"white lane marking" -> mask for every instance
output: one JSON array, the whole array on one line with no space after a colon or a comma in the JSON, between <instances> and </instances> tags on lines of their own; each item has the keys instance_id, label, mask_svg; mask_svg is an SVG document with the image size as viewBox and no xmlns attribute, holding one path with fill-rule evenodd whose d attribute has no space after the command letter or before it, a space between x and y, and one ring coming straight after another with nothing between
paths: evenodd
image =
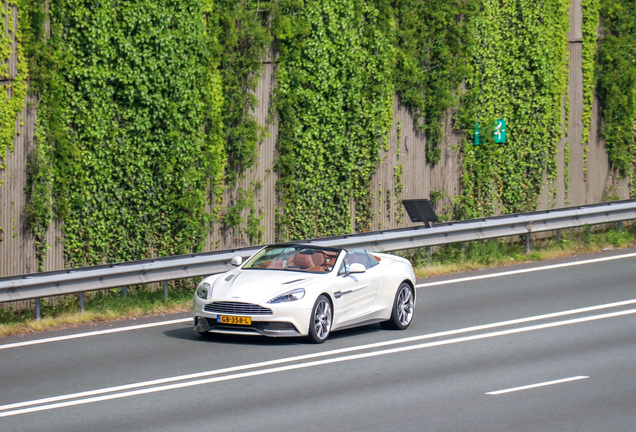
<instances>
[{"instance_id":1,"label":"white lane marking","mask_svg":"<svg viewBox=\"0 0 636 432\"><path fill-rule=\"evenodd\" d=\"M534 384L512 388L501 390L485 393L487 395L498 395L527 390L542 387L565 383L589 378L589 376L576 376L568 378L550 381Z\"/></svg>"},{"instance_id":2,"label":"white lane marking","mask_svg":"<svg viewBox=\"0 0 636 432\"><path fill-rule=\"evenodd\" d=\"M578 261L530 268L514 270L502 272L462 278L426 283L416 285L416 288L421 288L441 285L455 283L465 282L484 279L500 277L540 271L549 270L567 267L603 262L626 258L631 258L636 257L636 253L632 253L628 254Z\"/></svg>"},{"instance_id":3,"label":"white lane marking","mask_svg":"<svg viewBox=\"0 0 636 432\"><path fill-rule=\"evenodd\" d=\"M628 310L562 321L531 326L451 339L364 353L291 365L221 376L186 382L129 391L88 398L37 406L9 411L0 412L0 418L91 403L159 392L190 387L207 384L275 373L325 365L386 355L440 346L485 339L514 334L580 323L628 315L636 313L636 309ZM5 406L0 406L0 410L4 410L9 406L15 406L16 404Z\"/></svg>"},{"instance_id":4,"label":"white lane marking","mask_svg":"<svg viewBox=\"0 0 636 432\"><path fill-rule=\"evenodd\" d=\"M422 288L446 284L465 282L476 280L506 276L512 275L553 269L607 261L625 258L636 257L636 253L613 256L560 264L516 270L490 274L426 283L416 285L416 288ZM52 342L62 341L93 336L122 332L159 326L187 322L193 319L191 318L180 319L153 323L112 329L69 335L8 344L0 345L0 350L28 346Z\"/></svg>"},{"instance_id":5,"label":"white lane marking","mask_svg":"<svg viewBox=\"0 0 636 432\"><path fill-rule=\"evenodd\" d=\"M94 336L128 331L142 329L192 321L194 319L190 317L186 318L156 322L145 324L109 329L68 335L28 341L0 345L0 350L21 347L35 345L45 343L61 341Z\"/></svg>"},{"instance_id":6,"label":"white lane marking","mask_svg":"<svg viewBox=\"0 0 636 432\"><path fill-rule=\"evenodd\" d=\"M0 411L90 396L126 390L187 380L263 367L348 353L352 352L378 348L399 344L455 335L536 321L611 308L636 304L636 299L582 308L512 320L465 328L380 342L297 356L249 364L202 372L170 377L82 392L5 405L0 407Z\"/></svg>"}]
</instances>

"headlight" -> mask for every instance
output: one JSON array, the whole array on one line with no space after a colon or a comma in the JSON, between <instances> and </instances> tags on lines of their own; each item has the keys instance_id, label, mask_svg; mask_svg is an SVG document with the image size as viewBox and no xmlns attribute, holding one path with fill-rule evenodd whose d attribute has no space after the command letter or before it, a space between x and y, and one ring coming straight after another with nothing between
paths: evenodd
<instances>
[{"instance_id":1,"label":"headlight","mask_svg":"<svg viewBox=\"0 0 636 432\"><path fill-rule=\"evenodd\" d=\"M212 290L210 284L206 282L200 283L196 290L196 295L200 298L206 300L208 300L210 296Z\"/></svg>"},{"instance_id":2,"label":"headlight","mask_svg":"<svg viewBox=\"0 0 636 432\"><path fill-rule=\"evenodd\" d=\"M280 295L267 302L270 303L280 303L294 301L299 300L303 298L305 294L305 290L302 288L298 288Z\"/></svg>"}]
</instances>

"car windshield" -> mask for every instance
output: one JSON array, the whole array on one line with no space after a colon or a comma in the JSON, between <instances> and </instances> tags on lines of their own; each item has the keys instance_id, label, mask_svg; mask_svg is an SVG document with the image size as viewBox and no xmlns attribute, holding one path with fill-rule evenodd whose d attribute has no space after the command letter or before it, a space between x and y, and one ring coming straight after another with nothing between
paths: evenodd
<instances>
[{"instance_id":1,"label":"car windshield","mask_svg":"<svg viewBox=\"0 0 636 432\"><path fill-rule=\"evenodd\" d=\"M302 245L273 245L263 249L244 264L243 269L253 269L284 270L322 273L328 273L333 269L340 250L334 249Z\"/></svg>"}]
</instances>

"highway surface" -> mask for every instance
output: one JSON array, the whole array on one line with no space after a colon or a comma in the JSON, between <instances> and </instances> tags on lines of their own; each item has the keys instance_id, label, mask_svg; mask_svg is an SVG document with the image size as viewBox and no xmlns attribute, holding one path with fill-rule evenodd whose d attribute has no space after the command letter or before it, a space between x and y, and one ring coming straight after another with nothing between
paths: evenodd
<instances>
[{"instance_id":1,"label":"highway surface","mask_svg":"<svg viewBox=\"0 0 636 432\"><path fill-rule=\"evenodd\" d=\"M375 325L333 334L323 345L309 345L302 340L220 336L204 339L194 333L187 314L0 339L0 432L50 431L398 431L636 431L636 249L421 280L414 323L405 331L386 331Z\"/></svg>"}]
</instances>

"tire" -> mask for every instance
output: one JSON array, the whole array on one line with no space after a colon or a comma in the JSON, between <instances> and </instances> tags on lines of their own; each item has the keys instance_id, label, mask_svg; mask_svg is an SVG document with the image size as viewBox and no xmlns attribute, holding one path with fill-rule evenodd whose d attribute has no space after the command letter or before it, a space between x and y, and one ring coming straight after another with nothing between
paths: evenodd
<instances>
[{"instance_id":1,"label":"tire","mask_svg":"<svg viewBox=\"0 0 636 432\"><path fill-rule=\"evenodd\" d=\"M403 330L409 327L413 317L415 302L413 290L409 284L404 281L398 288L393 304L391 316L389 320L381 323L382 327L386 329L397 330Z\"/></svg>"},{"instance_id":2,"label":"tire","mask_svg":"<svg viewBox=\"0 0 636 432\"><path fill-rule=\"evenodd\" d=\"M318 344L323 343L328 337L331 331L333 313L331 303L326 295L320 295L313 306L310 319L308 337L311 342Z\"/></svg>"}]
</instances>

